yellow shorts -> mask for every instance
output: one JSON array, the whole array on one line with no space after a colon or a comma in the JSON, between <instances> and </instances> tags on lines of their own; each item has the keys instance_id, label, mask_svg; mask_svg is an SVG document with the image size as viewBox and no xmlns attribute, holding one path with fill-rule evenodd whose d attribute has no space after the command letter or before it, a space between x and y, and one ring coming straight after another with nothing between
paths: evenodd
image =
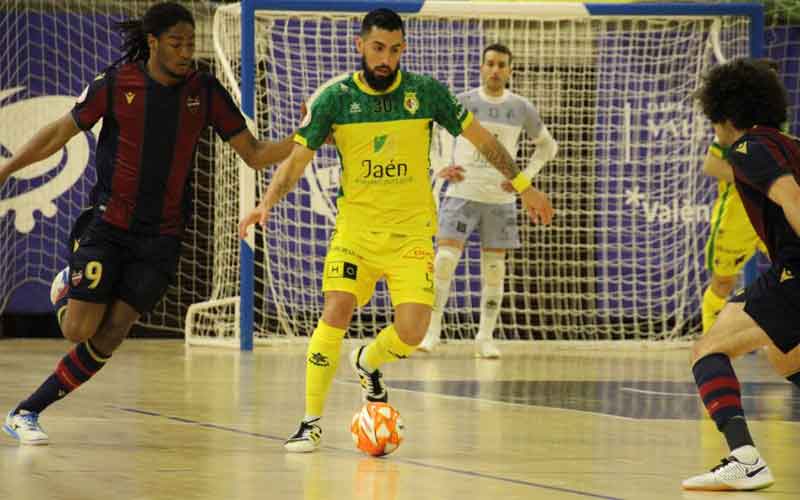
<instances>
[{"instance_id":1,"label":"yellow shorts","mask_svg":"<svg viewBox=\"0 0 800 500\"><path fill-rule=\"evenodd\" d=\"M349 230L337 231L333 234L325 261L322 291L345 291L355 295L359 306L367 305L373 294L378 280L385 276L393 305L405 303L417 303L433 305L434 297L433 268L434 255L432 237L399 235L393 233Z\"/></svg>"},{"instance_id":2,"label":"yellow shorts","mask_svg":"<svg viewBox=\"0 0 800 500\"><path fill-rule=\"evenodd\" d=\"M705 248L706 264L709 271L720 276L737 276L749 259L759 250L766 255L766 248L753 228L738 192L733 184L721 181L719 185L718 195L712 211L711 232Z\"/></svg>"}]
</instances>

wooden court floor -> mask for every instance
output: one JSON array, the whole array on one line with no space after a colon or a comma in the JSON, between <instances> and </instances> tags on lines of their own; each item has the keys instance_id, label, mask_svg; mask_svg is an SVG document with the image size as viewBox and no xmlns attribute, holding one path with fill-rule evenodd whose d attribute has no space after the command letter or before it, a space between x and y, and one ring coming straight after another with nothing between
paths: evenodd
<instances>
[{"instance_id":1,"label":"wooden court floor","mask_svg":"<svg viewBox=\"0 0 800 500\"><path fill-rule=\"evenodd\" d=\"M763 355L749 355L734 365L743 383L744 404L756 442L777 479L773 488L757 493L685 493L679 487L681 479L714 466L727 450L696 396L685 349L651 349L535 343L500 345L505 357L498 361L474 360L468 345L449 345L438 355L418 355L385 369L392 402L406 422L406 442L391 457L372 459L354 450L347 426L360 404L360 390L343 357L323 422L323 449L307 456L287 454L280 445L294 431L303 406L303 344L258 348L255 353L185 347L181 341L133 340L126 343L95 379L43 413L41 422L51 437L50 447L21 447L3 434L0 438L0 499L61 500L237 499L280 500L364 499L370 500L485 499L731 499L800 500L800 391L772 374ZM0 410L5 413L45 378L69 346L56 340L0 340Z\"/></svg>"}]
</instances>

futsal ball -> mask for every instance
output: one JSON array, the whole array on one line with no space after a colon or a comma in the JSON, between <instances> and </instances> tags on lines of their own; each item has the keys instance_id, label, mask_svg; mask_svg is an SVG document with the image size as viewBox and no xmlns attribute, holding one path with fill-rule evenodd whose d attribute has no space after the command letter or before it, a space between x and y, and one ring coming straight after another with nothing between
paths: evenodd
<instances>
[{"instance_id":1,"label":"futsal ball","mask_svg":"<svg viewBox=\"0 0 800 500\"><path fill-rule=\"evenodd\" d=\"M353 416L350 428L353 440L357 448L367 454L374 456L382 456L394 452L403 441L404 424L399 412L387 403L380 403L368 402Z\"/></svg>"}]
</instances>

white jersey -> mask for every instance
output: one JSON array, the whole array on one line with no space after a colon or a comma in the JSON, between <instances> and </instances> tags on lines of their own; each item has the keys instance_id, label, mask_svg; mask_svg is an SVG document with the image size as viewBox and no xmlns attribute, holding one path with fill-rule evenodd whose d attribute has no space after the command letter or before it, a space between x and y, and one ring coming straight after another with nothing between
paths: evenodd
<instances>
[{"instance_id":1,"label":"white jersey","mask_svg":"<svg viewBox=\"0 0 800 500\"><path fill-rule=\"evenodd\" d=\"M521 132L524 129L529 137L536 139L544 127L538 112L529 100L507 90L499 97L488 96L481 87L459 94L457 97L463 105L475 115L483 126L498 138L512 156L516 156ZM502 174L485 160L469 141L460 136L456 140L451 159L446 151L442 151L446 163L458 165L465 169L463 182L449 183L446 195L486 203L515 203L516 195L512 193L506 193L500 186L505 179ZM449 136L442 140L442 146L446 149L452 140ZM448 133L442 129L441 134Z\"/></svg>"}]
</instances>

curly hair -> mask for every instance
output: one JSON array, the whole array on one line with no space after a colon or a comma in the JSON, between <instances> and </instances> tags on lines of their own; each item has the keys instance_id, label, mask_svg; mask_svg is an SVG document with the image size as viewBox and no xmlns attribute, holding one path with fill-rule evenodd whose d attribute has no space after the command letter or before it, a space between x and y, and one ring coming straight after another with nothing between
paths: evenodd
<instances>
[{"instance_id":1,"label":"curly hair","mask_svg":"<svg viewBox=\"0 0 800 500\"><path fill-rule=\"evenodd\" d=\"M133 19L115 23L114 27L119 31L123 38L122 50L124 54L117 62L124 61L128 62L147 61L149 57L149 48L146 35L151 34L157 37L179 23L184 22L195 26L195 22L192 14L187 8L176 2L166 2L153 5L147 10L141 19Z\"/></svg>"},{"instance_id":2,"label":"curly hair","mask_svg":"<svg viewBox=\"0 0 800 500\"><path fill-rule=\"evenodd\" d=\"M713 123L720 123L729 120L736 129L745 130L757 125L779 128L787 117L788 96L786 90L773 67L765 60L756 60L742 57L712 68L703 78L702 87L694 94L707 118Z\"/></svg>"}]
</instances>

